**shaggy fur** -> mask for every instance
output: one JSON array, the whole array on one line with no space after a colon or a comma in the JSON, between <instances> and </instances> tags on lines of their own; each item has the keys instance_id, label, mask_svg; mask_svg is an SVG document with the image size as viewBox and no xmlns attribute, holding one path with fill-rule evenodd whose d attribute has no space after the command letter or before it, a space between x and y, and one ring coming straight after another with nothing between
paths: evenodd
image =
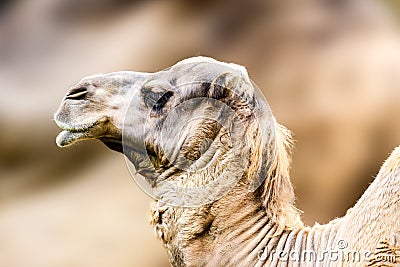
<instances>
[{"instance_id":1,"label":"shaggy fur","mask_svg":"<svg viewBox=\"0 0 400 267\"><path fill-rule=\"evenodd\" d=\"M289 131L277 123L264 99L257 93L244 68L238 65L219 62L211 58L198 57L184 60L164 71L153 73L122 72L86 77L68 92L55 116L56 123L64 130L57 138L58 146L65 146L80 140L97 138L112 149L124 153L134 165L138 173L145 177L156 199L151 210L151 223L167 250L171 264L177 266L347 266L349 261L345 258L332 259L324 255L326 251L345 251L372 252L366 257L350 264L356 266L382 266L389 263L381 256L389 250L394 256L394 264L400 264L397 235L400 230L400 147L396 149L384 165L377 177L356 205L343 217L324 225L304 226L294 205L295 197L289 174L291 158L290 154L293 142ZM302 257L311 251L319 258L309 259ZM200 193L192 188L205 188ZM224 105L229 107L225 112Z\"/></svg>"}]
</instances>

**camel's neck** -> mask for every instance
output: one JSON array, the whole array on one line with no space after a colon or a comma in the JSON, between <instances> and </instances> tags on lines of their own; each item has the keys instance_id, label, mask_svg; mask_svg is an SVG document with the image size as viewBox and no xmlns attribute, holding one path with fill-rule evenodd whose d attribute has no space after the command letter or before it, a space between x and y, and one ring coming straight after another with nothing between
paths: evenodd
<instances>
[{"instance_id":1,"label":"camel's neck","mask_svg":"<svg viewBox=\"0 0 400 267\"><path fill-rule=\"evenodd\" d=\"M207 260L203 266L280 266L281 263L289 263L288 266L318 266L321 262L329 260L329 255L325 255L334 245L338 228L338 221L334 221L324 226L304 227L300 224L298 228L280 231L278 225L265 215L265 212L261 210L257 211L253 210L253 213L239 214L234 222L237 226L219 235L215 242L215 247L209 257L205 257Z\"/></svg>"},{"instance_id":2,"label":"camel's neck","mask_svg":"<svg viewBox=\"0 0 400 267\"><path fill-rule=\"evenodd\" d=\"M213 213L218 214L215 218L211 232L215 237L214 247L212 252L209 254L205 263L206 266L238 266L245 262L250 266L257 261L257 252L262 249L262 240L267 239L271 239L267 236L273 236L279 234L279 227L267 214L261 200L253 194L238 196L231 202L225 199L214 208ZM230 202L229 206L224 204Z\"/></svg>"},{"instance_id":3,"label":"camel's neck","mask_svg":"<svg viewBox=\"0 0 400 267\"><path fill-rule=\"evenodd\" d=\"M159 236L164 242L173 266L277 266L281 263L288 263L287 266L340 266L349 261L356 266L365 266L365 255L354 244L369 244L371 239L375 246L370 246L370 252L374 252L378 239L388 232L400 229L399 225L383 224L384 218L389 214L382 214L383 207L389 208L380 204L369 206L373 201L366 205L373 210L366 210L366 206L362 205L364 197L344 218L335 220L325 225L318 225L311 227L304 227L300 224L297 228L280 231L278 226L267 214L257 198L252 195L238 196L241 201L231 202L231 206L225 206L225 199L209 207L191 208L161 207L157 203L153 212L153 223ZM395 219L400 214L398 204L389 202ZM397 180L397 187L390 184L388 193L396 188L398 194L399 185ZM376 222L371 222L371 216L375 216Z\"/></svg>"},{"instance_id":4,"label":"camel's neck","mask_svg":"<svg viewBox=\"0 0 400 267\"><path fill-rule=\"evenodd\" d=\"M235 188L225 196L208 207L194 208L164 207L157 202L153 208L152 221L159 236L163 241L168 251L171 263L175 266L239 266L244 263L251 265L257 263L267 245L273 248L278 246L279 237L285 236L288 231L282 232L282 228L268 216L260 198L256 193L250 193L245 190L241 190L240 186ZM298 229L303 228L300 223Z\"/></svg>"},{"instance_id":5,"label":"camel's neck","mask_svg":"<svg viewBox=\"0 0 400 267\"><path fill-rule=\"evenodd\" d=\"M279 266L282 262L286 266L347 266L350 260L354 266L365 266L367 259L374 255L364 253L374 253L380 240L388 241L381 252L386 253L393 248L400 257L400 187L400 147L385 164L380 173L357 204L350 210L346 216L321 226L305 227L300 222L283 230L265 208L256 192L250 193L239 185L233 188L229 193L219 200L207 206L196 208L168 207L156 203L153 209L152 222L159 236L163 241L169 254L170 260L173 266ZM294 213L293 217L296 222L298 214ZM377 257L382 260L386 257Z\"/></svg>"},{"instance_id":6,"label":"camel's neck","mask_svg":"<svg viewBox=\"0 0 400 267\"><path fill-rule=\"evenodd\" d=\"M386 249L388 251L392 248L397 251L396 263L400 264L400 147L398 147L384 164L379 174L354 207L348 211L346 215L343 219L343 223L339 232L338 237L348 242L349 249L366 253L372 253L376 251L379 246L379 242L387 242ZM384 266L382 265L372 265L375 266Z\"/></svg>"}]
</instances>

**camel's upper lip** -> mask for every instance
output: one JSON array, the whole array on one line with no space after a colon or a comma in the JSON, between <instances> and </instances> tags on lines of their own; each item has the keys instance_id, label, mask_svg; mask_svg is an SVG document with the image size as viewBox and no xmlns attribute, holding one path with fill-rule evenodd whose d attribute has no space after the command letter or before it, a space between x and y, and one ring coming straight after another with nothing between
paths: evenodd
<instances>
[{"instance_id":1,"label":"camel's upper lip","mask_svg":"<svg viewBox=\"0 0 400 267\"><path fill-rule=\"evenodd\" d=\"M84 132L95 126L105 122L107 121L107 117L103 117L93 122L83 124L73 125L56 120L55 121L56 123L62 130L71 132L73 133Z\"/></svg>"},{"instance_id":2,"label":"camel's upper lip","mask_svg":"<svg viewBox=\"0 0 400 267\"><path fill-rule=\"evenodd\" d=\"M64 124L60 125L57 123L60 128L65 131L74 132L83 132L93 127L99 123L95 123L80 125L70 125Z\"/></svg>"}]
</instances>

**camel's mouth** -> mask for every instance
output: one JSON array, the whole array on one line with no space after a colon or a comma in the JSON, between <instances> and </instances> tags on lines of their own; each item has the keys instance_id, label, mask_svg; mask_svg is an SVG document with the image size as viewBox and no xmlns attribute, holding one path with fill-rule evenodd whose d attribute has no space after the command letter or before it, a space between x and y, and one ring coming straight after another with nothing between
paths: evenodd
<instances>
[{"instance_id":1,"label":"camel's mouth","mask_svg":"<svg viewBox=\"0 0 400 267\"><path fill-rule=\"evenodd\" d=\"M64 130L57 136L56 141L57 145L60 147L64 147L72 144L79 140L90 139L85 131L75 131L73 132L68 130Z\"/></svg>"},{"instance_id":2,"label":"camel's mouth","mask_svg":"<svg viewBox=\"0 0 400 267\"><path fill-rule=\"evenodd\" d=\"M68 146L78 141L89 139L93 139L98 137L95 133L99 125L105 122L108 118L103 118L101 119L89 124L79 125L69 125L62 122L56 121L57 124L63 131L59 133L56 139L56 143L59 147L63 147Z\"/></svg>"}]
</instances>

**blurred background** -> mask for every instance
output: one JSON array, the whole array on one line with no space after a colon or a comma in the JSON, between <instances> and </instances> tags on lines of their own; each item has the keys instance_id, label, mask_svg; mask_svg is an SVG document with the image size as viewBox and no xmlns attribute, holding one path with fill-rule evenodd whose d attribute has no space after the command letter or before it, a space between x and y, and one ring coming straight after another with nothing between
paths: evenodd
<instances>
[{"instance_id":1,"label":"blurred background","mask_svg":"<svg viewBox=\"0 0 400 267\"><path fill-rule=\"evenodd\" d=\"M341 0L297 1L293 0L167 1L89 0L15 0L0 1L0 267L123 266L169 266L164 250L149 225L149 197L139 190L129 173L122 155L111 151L96 141L85 142L66 149L56 147L55 138L59 131L52 118L66 90L86 75L123 70L156 71L167 67L186 57L203 55L246 66L251 77L266 96L278 121L292 130L297 141L291 177L298 197L297 203L307 224L324 223L345 213L363 193L392 149L400 143L400 46L397 30L400 1Z\"/></svg>"}]
</instances>

